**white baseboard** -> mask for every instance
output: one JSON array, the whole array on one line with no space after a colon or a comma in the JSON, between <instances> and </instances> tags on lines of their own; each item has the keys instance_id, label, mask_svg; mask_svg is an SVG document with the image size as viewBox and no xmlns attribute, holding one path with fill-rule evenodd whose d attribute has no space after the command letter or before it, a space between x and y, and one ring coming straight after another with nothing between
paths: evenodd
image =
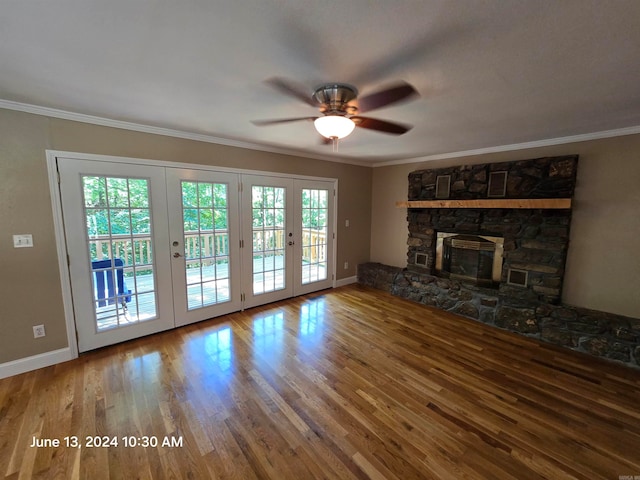
<instances>
[{"instance_id":1,"label":"white baseboard","mask_svg":"<svg viewBox=\"0 0 640 480\"><path fill-rule=\"evenodd\" d=\"M335 286L339 287L355 283L357 283L357 276L351 276L353 277L349 277L337 280Z\"/></svg>"},{"instance_id":2,"label":"white baseboard","mask_svg":"<svg viewBox=\"0 0 640 480\"><path fill-rule=\"evenodd\" d=\"M20 374L40 368L46 367L67 361L73 358L70 348L65 348L44 353L0 364L0 379Z\"/></svg>"}]
</instances>

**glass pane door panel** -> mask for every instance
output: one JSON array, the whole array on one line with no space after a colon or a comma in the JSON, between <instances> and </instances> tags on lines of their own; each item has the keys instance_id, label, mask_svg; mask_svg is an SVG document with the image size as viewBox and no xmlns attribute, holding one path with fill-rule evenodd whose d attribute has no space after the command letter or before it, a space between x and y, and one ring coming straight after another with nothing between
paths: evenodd
<instances>
[{"instance_id":1,"label":"glass pane door panel","mask_svg":"<svg viewBox=\"0 0 640 480\"><path fill-rule=\"evenodd\" d=\"M285 220L286 216L285 207L285 188L269 186L259 186L253 185L251 189L252 207L252 253L253 263L252 286L254 295L285 289L285 269L286 243Z\"/></svg>"},{"instance_id":2,"label":"glass pane door panel","mask_svg":"<svg viewBox=\"0 0 640 480\"><path fill-rule=\"evenodd\" d=\"M93 175L82 175L82 189L87 241L91 266L96 331L99 332L157 318L157 295L154 278L152 225L149 203L149 179Z\"/></svg>"},{"instance_id":3,"label":"glass pane door panel","mask_svg":"<svg viewBox=\"0 0 640 480\"><path fill-rule=\"evenodd\" d=\"M302 249L301 267L302 271L302 285L327 279L327 254L329 242L328 235L328 202L329 194L328 190L314 189L302 189L301 201L302 205L302 233L301 237Z\"/></svg>"},{"instance_id":4,"label":"glass pane door panel","mask_svg":"<svg viewBox=\"0 0 640 480\"><path fill-rule=\"evenodd\" d=\"M182 200L183 236L187 298L187 309L192 310L230 301L230 279L229 224L229 190L227 184L191 180L187 181L182 180L181 184Z\"/></svg>"}]
</instances>

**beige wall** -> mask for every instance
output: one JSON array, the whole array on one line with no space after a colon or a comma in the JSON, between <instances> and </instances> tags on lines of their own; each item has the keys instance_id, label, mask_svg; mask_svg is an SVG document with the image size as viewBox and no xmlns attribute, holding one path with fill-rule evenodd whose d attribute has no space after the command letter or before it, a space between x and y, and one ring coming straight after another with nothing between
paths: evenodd
<instances>
[{"instance_id":1,"label":"beige wall","mask_svg":"<svg viewBox=\"0 0 640 480\"><path fill-rule=\"evenodd\" d=\"M402 267L406 266L407 234L406 209L395 209L395 201L408 199L408 174L413 170L459 165L520 160L555 155L580 154L565 280L563 291L563 301L568 304L640 318L640 134L620 137L555 146L403 165L375 168L373 174L371 261Z\"/></svg>"},{"instance_id":2,"label":"beige wall","mask_svg":"<svg viewBox=\"0 0 640 480\"><path fill-rule=\"evenodd\" d=\"M407 197L407 176L412 170L464 164L509 161L551 155L580 154L578 177L563 299L566 303L640 318L640 255L636 250L640 242L640 135L622 137L557 146L372 169L344 164L269 153L91 125L0 109L0 364L66 347L67 343L44 150L49 149L182 162L339 179L337 279L354 276L356 264L370 260L397 266L406 266L406 210L395 208L394 202ZM13 249L12 234L33 233L35 248ZM45 324L47 337L33 340L32 325ZM349 270L343 270L344 262L349 262ZM350 227L345 227L345 219L350 220Z\"/></svg>"},{"instance_id":3,"label":"beige wall","mask_svg":"<svg viewBox=\"0 0 640 480\"><path fill-rule=\"evenodd\" d=\"M0 363L65 347L67 342L53 226L52 214L44 152L49 146L47 118L30 115L5 114L5 110L0 110ZM34 248L13 249L12 235L28 233L33 234ZM32 325L44 324L47 334L45 338L33 339Z\"/></svg>"},{"instance_id":4,"label":"beige wall","mask_svg":"<svg viewBox=\"0 0 640 480\"><path fill-rule=\"evenodd\" d=\"M181 162L338 179L337 279L355 276L355 265L368 261L370 248L371 208L371 168L263 152L74 122L0 109L0 364L66 347L67 343L53 225L53 219L46 167L45 149ZM12 234L33 233L35 248L13 249ZM45 324L47 337L33 340L32 325ZM350 219L350 228L345 227L345 219ZM349 269L343 268L345 262L349 263Z\"/></svg>"}]
</instances>

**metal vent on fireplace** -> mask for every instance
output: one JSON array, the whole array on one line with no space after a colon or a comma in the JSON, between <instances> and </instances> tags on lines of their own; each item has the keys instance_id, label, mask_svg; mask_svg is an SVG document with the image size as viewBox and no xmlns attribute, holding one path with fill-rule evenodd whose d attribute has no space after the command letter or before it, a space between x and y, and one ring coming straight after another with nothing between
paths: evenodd
<instances>
[{"instance_id":1,"label":"metal vent on fireplace","mask_svg":"<svg viewBox=\"0 0 640 480\"><path fill-rule=\"evenodd\" d=\"M451 246L455 248L460 248L470 250L478 250L495 251L495 244L489 241L487 242L482 242L475 239L481 239L481 237L470 237L473 239L469 239L465 236L461 235L457 237L454 237L451 241Z\"/></svg>"},{"instance_id":2,"label":"metal vent on fireplace","mask_svg":"<svg viewBox=\"0 0 640 480\"><path fill-rule=\"evenodd\" d=\"M428 263L428 257L427 255L423 253L417 252L415 255L415 265L423 267L427 267Z\"/></svg>"},{"instance_id":3,"label":"metal vent on fireplace","mask_svg":"<svg viewBox=\"0 0 640 480\"><path fill-rule=\"evenodd\" d=\"M507 283L510 285L522 286L526 287L528 283L528 271L524 270L509 268L507 276Z\"/></svg>"}]
</instances>

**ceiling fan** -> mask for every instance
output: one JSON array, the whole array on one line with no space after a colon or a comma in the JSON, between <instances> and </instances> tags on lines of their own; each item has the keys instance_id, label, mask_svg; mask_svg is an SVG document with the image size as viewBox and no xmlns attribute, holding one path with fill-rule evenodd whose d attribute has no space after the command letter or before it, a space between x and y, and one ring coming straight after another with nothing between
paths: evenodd
<instances>
[{"instance_id":1,"label":"ceiling fan","mask_svg":"<svg viewBox=\"0 0 640 480\"><path fill-rule=\"evenodd\" d=\"M332 141L335 149L337 140L346 137L357 127L363 128L396 135L404 134L412 128L411 126L358 115L366 112L418 96L418 93L413 86L405 82L400 82L386 89L358 98L358 91L354 86L343 83L328 83L319 86L311 93L303 87L282 78L273 78L266 81L269 85L286 94L298 99L311 106L319 109L320 116L313 116L252 121L255 125L262 126L313 120L316 130L326 139L325 143Z\"/></svg>"}]
</instances>

